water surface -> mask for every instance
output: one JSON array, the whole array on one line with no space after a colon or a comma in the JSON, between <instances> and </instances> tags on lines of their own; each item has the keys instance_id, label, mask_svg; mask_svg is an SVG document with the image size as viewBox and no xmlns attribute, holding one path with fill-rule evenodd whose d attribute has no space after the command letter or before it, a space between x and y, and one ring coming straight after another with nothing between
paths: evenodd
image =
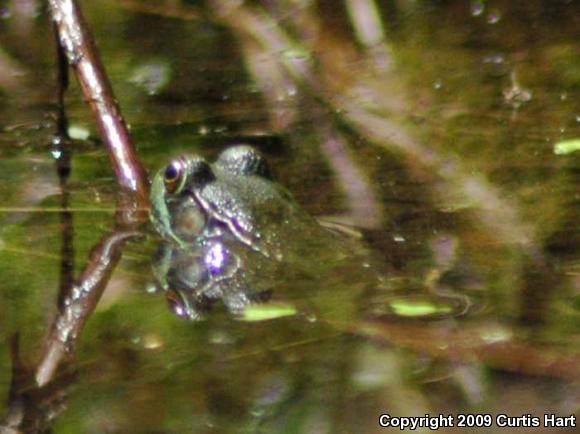
<instances>
[{"instance_id":1,"label":"water surface","mask_svg":"<svg viewBox=\"0 0 580 434\"><path fill-rule=\"evenodd\" d=\"M266 154L277 177L310 213L360 228L361 240L384 262L384 286L393 290L374 298L361 298L354 320L351 297L328 300L334 312L345 310L343 320L295 317L250 323L237 321L218 308L205 322L193 323L172 316L162 295L149 293L151 256L157 242L153 230L130 242L103 296L80 337L74 360L63 372L77 371L76 377L39 405L40 420L50 419L54 432L208 432L379 433L378 416L449 415L490 413L494 422L485 432L507 432L494 421L497 414L540 416L542 423L534 432L553 432L543 424L543 414L579 415L580 297L578 155L553 153L556 142L580 136L580 49L578 45L580 10L573 2L380 2L374 37L357 28L357 10L332 2L266 2L262 10L247 5L233 12L221 6L230 2L209 1L205 9L196 2L88 2L82 3L145 167L156 172L172 155L191 151L213 159L229 143L252 142ZM23 364L34 368L56 311L64 254L78 276L94 244L112 228L117 188L92 117L75 83L67 94L66 108L76 141L70 179L62 189L51 143L56 124L54 50L47 15L32 2L7 2L0 17L0 308L0 393L7 398L0 413L14 414L14 402L9 400L14 352L8 343L18 333ZM468 311L439 309L432 300L469 299ZM453 427L441 432L471 432L469 428ZM71 218L62 212L66 195Z\"/></svg>"}]
</instances>

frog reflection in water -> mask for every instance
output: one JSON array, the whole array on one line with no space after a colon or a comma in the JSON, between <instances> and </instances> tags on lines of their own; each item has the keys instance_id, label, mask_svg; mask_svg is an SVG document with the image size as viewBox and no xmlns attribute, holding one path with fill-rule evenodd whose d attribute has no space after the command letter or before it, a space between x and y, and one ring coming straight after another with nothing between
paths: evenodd
<instances>
[{"instance_id":1,"label":"frog reflection in water","mask_svg":"<svg viewBox=\"0 0 580 434\"><path fill-rule=\"evenodd\" d=\"M152 222L165 241L158 253L154 271L159 284L165 290L173 311L179 315L194 319L200 318L217 301L221 299L230 312L238 315L250 304L272 299L288 301L304 312L317 309L321 298L333 297L331 301L324 301L326 310L347 304L352 307L365 288L376 285L378 277L371 266L365 249L357 242L322 226L299 206L286 189L272 180L265 158L254 147L239 145L226 149L212 165L199 156L182 156L175 159L155 176L152 187Z\"/></svg>"}]
</instances>

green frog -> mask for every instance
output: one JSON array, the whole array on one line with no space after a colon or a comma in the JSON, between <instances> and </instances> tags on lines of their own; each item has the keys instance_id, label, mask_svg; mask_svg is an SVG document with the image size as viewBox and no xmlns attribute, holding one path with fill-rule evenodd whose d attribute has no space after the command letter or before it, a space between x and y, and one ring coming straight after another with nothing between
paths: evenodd
<instances>
[{"instance_id":1,"label":"green frog","mask_svg":"<svg viewBox=\"0 0 580 434\"><path fill-rule=\"evenodd\" d=\"M365 288L376 285L378 277L366 249L353 238L323 226L297 203L287 189L273 180L266 159L256 148L244 144L225 149L212 164L196 154L176 157L154 177L151 193L151 221L165 241L156 255L154 271L159 285L166 293L172 309L177 315L199 320L219 299L234 315L239 315L250 305L268 300L289 303L301 312L316 314L315 301L332 290L334 302L324 302L328 305L345 302L344 298L359 297Z\"/></svg>"},{"instance_id":2,"label":"green frog","mask_svg":"<svg viewBox=\"0 0 580 434\"><path fill-rule=\"evenodd\" d=\"M257 149L245 144L226 148L211 165L199 155L186 155L175 158L153 178L151 194L151 221L164 240L159 249L153 266L158 285L165 293L174 313L193 320L200 319L220 300L232 315L242 317L254 306L275 306L274 311L345 321L358 316L362 297L370 294L383 300L389 313L411 307L417 312L417 302L425 312L457 310L448 306L448 297L419 296L413 300L408 298L408 288L404 288L404 298L397 297L388 289L386 268L357 237L348 236L344 230L331 229L307 213L284 187L273 180L266 160ZM261 310L258 317L269 316ZM432 307L443 302L443 307Z\"/></svg>"}]
</instances>

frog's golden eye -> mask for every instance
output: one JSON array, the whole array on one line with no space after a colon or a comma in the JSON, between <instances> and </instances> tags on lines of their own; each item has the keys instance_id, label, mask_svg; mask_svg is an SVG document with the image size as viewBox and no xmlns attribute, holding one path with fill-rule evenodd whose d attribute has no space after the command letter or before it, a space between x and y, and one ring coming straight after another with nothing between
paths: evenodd
<instances>
[{"instance_id":1,"label":"frog's golden eye","mask_svg":"<svg viewBox=\"0 0 580 434\"><path fill-rule=\"evenodd\" d=\"M185 171L184 167L182 163L178 161L174 161L166 167L164 174L164 183L166 190L170 193L175 193L179 189L183 182L183 179L185 175Z\"/></svg>"}]
</instances>

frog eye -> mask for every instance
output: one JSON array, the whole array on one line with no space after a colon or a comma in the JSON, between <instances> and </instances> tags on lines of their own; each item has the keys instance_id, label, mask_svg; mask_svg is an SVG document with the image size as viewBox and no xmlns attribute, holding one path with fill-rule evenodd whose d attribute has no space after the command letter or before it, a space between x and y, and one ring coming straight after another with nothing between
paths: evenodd
<instances>
[{"instance_id":1,"label":"frog eye","mask_svg":"<svg viewBox=\"0 0 580 434\"><path fill-rule=\"evenodd\" d=\"M175 193L182 186L185 175L184 165L179 161L174 161L166 167L164 174L164 183L166 190L170 193Z\"/></svg>"}]
</instances>

